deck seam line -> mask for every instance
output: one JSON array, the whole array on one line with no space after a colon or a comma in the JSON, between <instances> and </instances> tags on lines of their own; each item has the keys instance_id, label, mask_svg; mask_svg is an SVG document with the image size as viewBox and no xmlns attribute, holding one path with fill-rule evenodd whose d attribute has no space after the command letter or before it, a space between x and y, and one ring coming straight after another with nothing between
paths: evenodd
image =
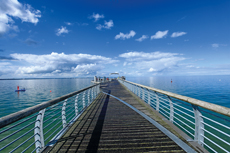
<instances>
[{"instance_id":1,"label":"deck seam line","mask_svg":"<svg viewBox=\"0 0 230 153\"><path fill-rule=\"evenodd\" d=\"M107 93L102 91L102 93L106 94L118 100L124 104L132 109L143 117L159 129L166 135L170 138L185 151L188 153L197 153L197 152L181 140L176 136L161 125L145 114L137 109L131 105L120 99L119 98Z\"/></svg>"}]
</instances>

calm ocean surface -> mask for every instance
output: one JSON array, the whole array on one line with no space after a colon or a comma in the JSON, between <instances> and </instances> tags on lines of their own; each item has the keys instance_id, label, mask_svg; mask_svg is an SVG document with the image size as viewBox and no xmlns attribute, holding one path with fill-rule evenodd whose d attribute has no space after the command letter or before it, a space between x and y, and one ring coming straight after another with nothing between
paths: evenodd
<instances>
[{"instance_id":1,"label":"calm ocean surface","mask_svg":"<svg viewBox=\"0 0 230 153\"><path fill-rule=\"evenodd\" d=\"M38 104L64 95L69 93L83 88L92 85L91 81L94 78L78 78L74 79L41 79L19 80L0 80L0 117L13 113L18 111ZM230 108L230 76L188 76L162 77L156 76L158 77L127 77L126 79L129 81L168 91L190 97L224 106ZM26 88L26 92L15 92L18 85L21 88ZM171 84L171 78L173 82Z\"/></svg>"}]
</instances>

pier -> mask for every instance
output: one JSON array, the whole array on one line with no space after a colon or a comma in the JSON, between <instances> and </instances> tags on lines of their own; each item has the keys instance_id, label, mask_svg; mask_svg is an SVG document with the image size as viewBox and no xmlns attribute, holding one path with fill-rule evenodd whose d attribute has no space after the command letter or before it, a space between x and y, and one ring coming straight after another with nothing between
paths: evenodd
<instances>
[{"instance_id":1,"label":"pier","mask_svg":"<svg viewBox=\"0 0 230 153\"><path fill-rule=\"evenodd\" d=\"M113 79L113 80L95 84L91 86L55 99L0 118L0 151L9 152L35 152L39 153L56 152L192 152L199 152L203 153L208 152L230 152L230 109L228 108L172 93L130 82L123 79Z\"/></svg>"},{"instance_id":2,"label":"pier","mask_svg":"<svg viewBox=\"0 0 230 153\"><path fill-rule=\"evenodd\" d=\"M120 99L124 100L139 110L148 114L154 118L155 116L150 114L151 112L147 110L147 108L139 103L137 99L128 92L125 88L120 85L118 81L114 81L103 84L101 88L104 93L101 93L97 99L93 103L77 121L73 125L58 141L48 152L117 152L146 152L150 151L161 152L185 152L182 148L171 139L159 129L139 114L115 98L109 95L110 94ZM182 145L186 145L182 147L193 150L185 144L179 144Z\"/></svg>"}]
</instances>

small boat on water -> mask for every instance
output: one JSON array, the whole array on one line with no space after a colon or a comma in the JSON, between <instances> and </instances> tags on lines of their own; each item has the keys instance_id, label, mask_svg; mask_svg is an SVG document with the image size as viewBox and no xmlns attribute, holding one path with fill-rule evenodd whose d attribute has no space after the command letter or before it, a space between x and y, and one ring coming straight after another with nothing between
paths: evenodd
<instances>
[{"instance_id":1,"label":"small boat on water","mask_svg":"<svg viewBox=\"0 0 230 153\"><path fill-rule=\"evenodd\" d=\"M23 89L15 90L15 92L26 91L24 87Z\"/></svg>"},{"instance_id":2,"label":"small boat on water","mask_svg":"<svg viewBox=\"0 0 230 153\"><path fill-rule=\"evenodd\" d=\"M15 92L26 91L25 88L19 89L19 86L17 86L17 90L15 90Z\"/></svg>"}]
</instances>

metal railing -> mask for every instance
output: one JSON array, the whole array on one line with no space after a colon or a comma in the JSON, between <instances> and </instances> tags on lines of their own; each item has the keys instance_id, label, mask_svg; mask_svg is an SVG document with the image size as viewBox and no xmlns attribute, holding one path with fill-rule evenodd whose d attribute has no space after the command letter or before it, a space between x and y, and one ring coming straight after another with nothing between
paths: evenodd
<instances>
[{"instance_id":1,"label":"metal railing","mask_svg":"<svg viewBox=\"0 0 230 153\"><path fill-rule=\"evenodd\" d=\"M84 111L92 102L96 98L100 91L99 89L100 83L83 89L49 101L40 104L23 110L7 116L0 118L0 152L39 152L47 146L52 146L62 135L68 128Z\"/></svg>"},{"instance_id":2,"label":"metal railing","mask_svg":"<svg viewBox=\"0 0 230 153\"><path fill-rule=\"evenodd\" d=\"M165 91L150 87L127 81L119 79L119 82L126 86L129 90L135 94L157 111L182 130L191 138L186 141L195 141L197 142L206 149L211 152L230 152L230 108L225 107L213 104L192 98L180 95Z\"/></svg>"}]
</instances>

